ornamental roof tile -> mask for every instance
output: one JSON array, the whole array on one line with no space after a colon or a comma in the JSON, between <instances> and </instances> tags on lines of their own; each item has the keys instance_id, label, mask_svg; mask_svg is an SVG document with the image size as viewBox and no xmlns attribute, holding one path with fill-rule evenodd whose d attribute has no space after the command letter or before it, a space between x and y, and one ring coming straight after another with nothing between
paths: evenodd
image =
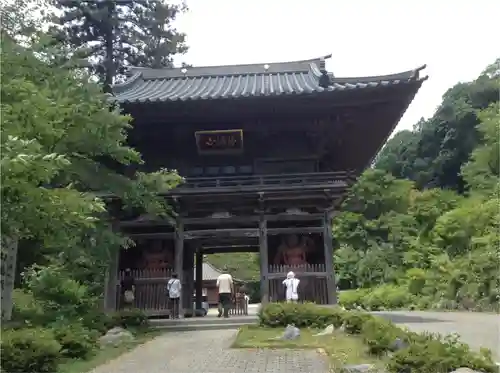
<instances>
[{"instance_id":1,"label":"ornamental roof tile","mask_svg":"<svg viewBox=\"0 0 500 373\"><path fill-rule=\"evenodd\" d=\"M148 68L131 68L130 73L130 78L122 84L118 84L113 87L113 92L116 100L120 103L135 103L226 99L246 97L289 95L298 95L381 87L402 84L419 80L419 73L425 66L412 70L392 75L365 77L337 78L324 70L324 60L330 56L308 60L278 63L179 68L152 69Z\"/></svg>"}]
</instances>

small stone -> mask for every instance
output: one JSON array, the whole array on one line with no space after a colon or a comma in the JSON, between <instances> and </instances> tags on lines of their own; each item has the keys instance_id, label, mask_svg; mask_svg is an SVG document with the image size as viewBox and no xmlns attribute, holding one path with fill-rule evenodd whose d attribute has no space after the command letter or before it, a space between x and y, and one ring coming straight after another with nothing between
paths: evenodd
<instances>
[{"instance_id":1,"label":"small stone","mask_svg":"<svg viewBox=\"0 0 500 373\"><path fill-rule=\"evenodd\" d=\"M379 373L379 371L373 365L369 364L362 364L358 365L351 365L345 366L342 368L342 372L345 373Z\"/></svg>"},{"instance_id":2,"label":"small stone","mask_svg":"<svg viewBox=\"0 0 500 373\"><path fill-rule=\"evenodd\" d=\"M395 340L390 347L391 350L394 351L398 351L404 349L408 347L408 344L400 338L396 338Z\"/></svg>"},{"instance_id":3,"label":"small stone","mask_svg":"<svg viewBox=\"0 0 500 373\"><path fill-rule=\"evenodd\" d=\"M298 328L293 325L288 325L285 330L281 338L283 340L293 340L297 339L300 335L300 331L299 328Z\"/></svg>"},{"instance_id":4,"label":"small stone","mask_svg":"<svg viewBox=\"0 0 500 373\"><path fill-rule=\"evenodd\" d=\"M322 331L314 335L315 336L319 336L330 335L334 333L335 329L333 324L330 324Z\"/></svg>"},{"instance_id":5,"label":"small stone","mask_svg":"<svg viewBox=\"0 0 500 373\"><path fill-rule=\"evenodd\" d=\"M132 333L124 328L116 327L109 330L104 336L100 337L99 341L101 346L112 345L117 346L125 342L129 342L135 339Z\"/></svg>"},{"instance_id":6,"label":"small stone","mask_svg":"<svg viewBox=\"0 0 500 373\"><path fill-rule=\"evenodd\" d=\"M450 373L481 373L481 372L474 370L473 370L469 368L460 368Z\"/></svg>"}]
</instances>

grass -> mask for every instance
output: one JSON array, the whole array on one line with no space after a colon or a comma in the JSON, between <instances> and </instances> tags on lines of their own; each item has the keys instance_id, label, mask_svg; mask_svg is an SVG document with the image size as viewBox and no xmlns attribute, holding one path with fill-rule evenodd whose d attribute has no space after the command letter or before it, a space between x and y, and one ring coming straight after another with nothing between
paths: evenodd
<instances>
[{"instance_id":1,"label":"grass","mask_svg":"<svg viewBox=\"0 0 500 373\"><path fill-rule=\"evenodd\" d=\"M89 371L114 359L140 345L164 333L164 331L150 329L145 331L135 332L135 341L127 342L115 347L113 346L107 346L98 350L94 356L87 360L82 360L74 359L66 361L59 366L58 373L84 373Z\"/></svg>"},{"instance_id":2,"label":"grass","mask_svg":"<svg viewBox=\"0 0 500 373\"><path fill-rule=\"evenodd\" d=\"M329 358L332 368L335 372L339 371L343 366L353 364L373 364L377 367L383 367L383 361L369 355L363 342L360 337L347 335L339 331L334 332L332 335L320 336L313 336L321 330L313 329L301 329L301 334L298 339L289 341L276 339L276 337L280 337L283 332L283 328L265 328L253 325L241 328L233 345L233 348L271 348L276 349L280 348L299 349L316 349L320 352L324 352Z\"/></svg>"}]
</instances>

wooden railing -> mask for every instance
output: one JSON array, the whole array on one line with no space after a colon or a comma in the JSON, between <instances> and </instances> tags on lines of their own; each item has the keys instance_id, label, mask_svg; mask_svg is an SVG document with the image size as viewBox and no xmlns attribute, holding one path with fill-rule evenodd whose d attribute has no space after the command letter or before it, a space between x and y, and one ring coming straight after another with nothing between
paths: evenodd
<instances>
[{"instance_id":1,"label":"wooden railing","mask_svg":"<svg viewBox=\"0 0 500 373\"><path fill-rule=\"evenodd\" d=\"M241 190L257 188L263 190L267 189L298 188L305 186L338 187L347 187L350 180L354 178L353 174L346 172L319 172L317 173L289 174L269 175L233 176L186 178L184 183L183 183L173 190L173 193L188 193L195 190L206 189L237 188Z\"/></svg>"},{"instance_id":2,"label":"wooden railing","mask_svg":"<svg viewBox=\"0 0 500 373\"><path fill-rule=\"evenodd\" d=\"M169 308L168 299L166 291L166 286L168 281L171 277L173 271L170 269L141 269L139 270L132 270L131 274L134 279L136 288L134 301L132 307L143 310L148 316L165 316L169 314ZM120 282L125 276L125 271L120 271L118 275L117 294L117 303L120 308L124 306L121 293Z\"/></svg>"},{"instance_id":3,"label":"wooden railing","mask_svg":"<svg viewBox=\"0 0 500 373\"><path fill-rule=\"evenodd\" d=\"M306 264L293 266L281 265L270 265L268 277L269 285L269 292L270 300L276 302L285 301L285 288L282 281L286 279L288 272L292 271L300 281L299 288L299 302L313 302L319 304L327 304L328 300L328 293L326 285L326 280L328 275L325 264Z\"/></svg>"},{"instance_id":4,"label":"wooden railing","mask_svg":"<svg viewBox=\"0 0 500 373\"><path fill-rule=\"evenodd\" d=\"M248 303L243 297L241 298L236 298L230 310L230 314L233 315L248 315Z\"/></svg>"},{"instance_id":5,"label":"wooden railing","mask_svg":"<svg viewBox=\"0 0 500 373\"><path fill-rule=\"evenodd\" d=\"M292 266L284 265L270 265L269 268L269 274L268 272L269 279L282 279L282 280L286 278L287 273L291 271L295 273L296 277L323 277L327 276L325 264L306 264L304 265L296 265Z\"/></svg>"},{"instance_id":6,"label":"wooden railing","mask_svg":"<svg viewBox=\"0 0 500 373\"><path fill-rule=\"evenodd\" d=\"M317 304L328 304L328 295L326 277L305 277L298 275L300 282L298 290L299 302L313 302ZM271 279L269 282L269 291L270 301L275 302L280 302L285 301L285 288L282 282L284 279Z\"/></svg>"},{"instance_id":7,"label":"wooden railing","mask_svg":"<svg viewBox=\"0 0 500 373\"><path fill-rule=\"evenodd\" d=\"M161 269L135 269L131 270L131 275L136 281L146 279L169 279L174 271L168 268L163 268ZM125 271L120 271L118 277L119 280L123 279L125 275Z\"/></svg>"}]
</instances>

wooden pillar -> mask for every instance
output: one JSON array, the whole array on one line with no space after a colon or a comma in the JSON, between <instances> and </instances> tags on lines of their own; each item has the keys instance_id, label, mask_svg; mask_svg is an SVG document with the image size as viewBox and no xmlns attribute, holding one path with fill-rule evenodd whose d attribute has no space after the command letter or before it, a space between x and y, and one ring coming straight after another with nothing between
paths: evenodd
<instances>
[{"instance_id":1,"label":"wooden pillar","mask_svg":"<svg viewBox=\"0 0 500 373\"><path fill-rule=\"evenodd\" d=\"M196 307L196 311L202 308L203 275L203 253L199 246L196 250L196 256L195 267L196 271L195 278L195 283L196 297L195 301Z\"/></svg>"},{"instance_id":2,"label":"wooden pillar","mask_svg":"<svg viewBox=\"0 0 500 373\"><path fill-rule=\"evenodd\" d=\"M261 213L259 221L259 242L260 262L261 280L260 284L261 298L261 304L263 305L269 303L269 268L268 251L267 228L267 222L263 213Z\"/></svg>"},{"instance_id":3,"label":"wooden pillar","mask_svg":"<svg viewBox=\"0 0 500 373\"><path fill-rule=\"evenodd\" d=\"M327 300L328 304L337 304L337 295L335 275L333 264L334 259L333 242L332 224L333 224L331 212L324 212L323 227L324 249L325 263L325 267L327 274Z\"/></svg>"},{"instance_id":4,"label":"wooden pillar","mask_svg":"<svg viewBox=\"0 0 500 373\"><path fill-rule=\"evenodd\" d=\"M184 228L182 220L178 218L177 222L175 236L175 263L174 268L182 285L184 283L183 279L184 275L183 267L184 249ZM183 302L184 296L181 290L181 295L179 301L179 307L183 308L184 303ZM178 313L182 316L184 313L182 309L180 309Z\"/></svg>"},{"instance_id":5,"label":"wooden pillar","mask_svg":"<svg viewBox=\"0 0 500 373\"><path fill-rule=\"evenodd\" d=\"M193 310L194 277L194 256L195 254L190 245L186 245L184 252L184 277L183 291L184 297L184 308L187 310Z\"/></svg>"},{"instance_id":6,"label":"wooden pillar","mask_svg":"<svg viewBox=\"0 0 500 373\"><path fill-rule=\"evenodd\" d=\"M118 309L117 299L118 291L118 273L119 255L121 250L119 247L118 249L110 253L110 259L107 271L105 277L104 300L104 308L106 312L112 312Z\"/></svg>"}]
</instances>

